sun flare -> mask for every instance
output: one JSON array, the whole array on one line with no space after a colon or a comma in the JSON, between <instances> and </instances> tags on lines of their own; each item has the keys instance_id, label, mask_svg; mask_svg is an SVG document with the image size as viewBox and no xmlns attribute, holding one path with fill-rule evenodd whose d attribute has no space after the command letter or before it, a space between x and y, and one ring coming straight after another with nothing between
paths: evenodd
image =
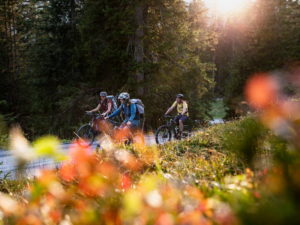
<instances>
[{"instance_id":1,"label":"sun flare","mask_svg":"<svg viewBox=\"0 0 300 225\"><path fill-rule=\"evenodd\" d=\"M219 14L224 16L232 14L239 13L246 9L253 0L204 0L205 3L209 9L215 13Z\"/></svg>"}]
</instances>

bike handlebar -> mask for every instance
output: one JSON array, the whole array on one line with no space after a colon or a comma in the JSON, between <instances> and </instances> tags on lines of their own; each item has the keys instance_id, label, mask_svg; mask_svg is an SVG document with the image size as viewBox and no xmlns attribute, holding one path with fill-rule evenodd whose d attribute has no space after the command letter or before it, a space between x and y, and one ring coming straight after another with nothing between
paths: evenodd
<instances>
[{"instance_id":1,"label":"bike handlebar","mask_svg":"<svg viewBox=\"0 0 300 225\"><path fill-rule=\"evenodd\" d=\"M97 117L97 116L105 118L99 113L93 112L86 112L85 114L89 116L92 116Z\"/></svg>"}]
</instances>

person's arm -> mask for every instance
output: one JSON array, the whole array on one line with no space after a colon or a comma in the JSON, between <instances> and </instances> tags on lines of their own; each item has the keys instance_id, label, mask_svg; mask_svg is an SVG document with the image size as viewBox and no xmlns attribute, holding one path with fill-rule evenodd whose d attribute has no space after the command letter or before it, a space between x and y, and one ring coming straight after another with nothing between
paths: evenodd
<instances>
[{"instance_id":1,"label":"person's arm","mask_svg":"<svg viewBox=\"0 0 300 225\"><path fill-rule=\"evenodd\" d=\"M128 122L131 123L129 120L129 118L125 118L125 120L121 123L123 124L127 124Z\"/></svg>"},{"instance_id":2,"label":"person's arm","mask_svg":"<svg viewBox=\"0 0 300 225\"><path fill-rule=\"evenodd\" d=\"M105 118L109 118L107 119L112 118L120 114L120 113L122 109L122 104L119 108L110 115Z\"/></svg>"},{"instance_id":3,"label":"person's arm","mask_svg":"<svg viewBox=\"0 0 300 225\"><path fill-rule=\"evenodd\" d=\"M134 119L136 116L137 109L136 104L131 104L130 107L131 116L130 117L128 120L128 122L130 122L131 123Z\"/></svg>"},{"instance_id":4,"label":"person's arm","mask_svg":"<svg viewBox=\"0 0 300 225\"><path fill-rule=\"evenodd\" d=\"M96 112L100 110L100 106L102 105L98 104L96 108L92 110L86 112Z\"/></svg>"},{"instance_id":5,"label":"person's arm","mask_svg":"<svg viewBox=\"0 0 300 225\"><path fill-rule=\"evenodd\" d=\"M165 115L169 114L176 106L177 104L176 100L171 107L166 111Z\"/></svg>"},{"instance_id":6,"label":"person's arm","mask_svg":"<svg viewBox=\"0 0 300 225\"><path fill-rule=\"evenodd\" d=\"M188 109L187 103L185 102L183 102L183 108L182 115L185 115L187 113Z\"/></svg>"},{"instance_id":7,"label":"person's arm","mask_svg":"<svg viewBox=\"0 0 300 225\"><path fill-rule=\"evenodd\" d=\"M108 102L108 110L101 115L105 116L108 115L111 111L112 107L112 103L110 102Z\"/></svg>"}]
</instances>

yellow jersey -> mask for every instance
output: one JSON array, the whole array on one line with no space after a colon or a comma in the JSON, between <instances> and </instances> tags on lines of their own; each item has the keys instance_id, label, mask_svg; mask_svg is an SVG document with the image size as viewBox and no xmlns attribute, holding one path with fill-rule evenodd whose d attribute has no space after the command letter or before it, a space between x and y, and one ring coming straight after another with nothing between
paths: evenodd
<instances>
[{"instance_id":1,"label":"yellow jersey","mask_svg":"<svg viewBox=\"0 0 300 225\"><path fill-rule=\"evenodd\" d=\"M186 112L184 115L189 116L188 111L188 105L186 101L182 101L181 103L177 103L177 101L175 101L172 106L172 107L176 107L177 105L177 110L178 114L182 114L183 116L183 111L187 111Z\"/></svg>"}]
</instances>

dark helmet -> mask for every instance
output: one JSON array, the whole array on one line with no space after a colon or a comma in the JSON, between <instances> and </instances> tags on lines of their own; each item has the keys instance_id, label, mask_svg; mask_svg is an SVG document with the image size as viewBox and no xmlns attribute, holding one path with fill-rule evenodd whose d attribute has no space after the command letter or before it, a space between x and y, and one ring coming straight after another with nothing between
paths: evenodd
<instances>
[{"instance_id":1,"label":"dark helmet","mask_svg":"<svg viewBox=\"0 0 300 225\"><path fill-rule=\"evenodd\" d=\"M107 92L103 91L102 92L101 91L99 95L101 96L99 97L106 97L107 96Z\"/></svg>"},{"instance_id":2,"label":"dark helmet","mask_svg":"<svg viewBox=\"0 0 300 225\"><path fill-rule=\"evenodd\" d=\"M176 98L182 98L180 99L184 98L184 95L182 94L178 94L177 93Z\"/></svg>"}]
</instances>

